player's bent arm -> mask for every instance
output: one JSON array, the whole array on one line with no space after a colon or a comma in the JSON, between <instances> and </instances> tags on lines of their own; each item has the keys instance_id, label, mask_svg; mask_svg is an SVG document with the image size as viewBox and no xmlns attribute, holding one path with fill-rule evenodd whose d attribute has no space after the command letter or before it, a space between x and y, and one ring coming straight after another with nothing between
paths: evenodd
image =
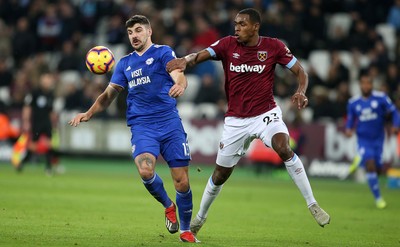
<instances>
[{"instance_id":1,"label":"player's bent arm","mask_svg":"<svg viewBox=\"0 0 400 247\"><path fill-rule=\"evenodd\" d=\"M117 96L123 89L122 87L116 84L110 83L103 93L98 96L96 100L93 104L89 109L89 110L84 113L80 113L73 118L69 123L70 125L75 127L81 122L85 122L89 121L92 117L93 115L106 109Z\"/></svg>"},{"instance_id":2,"label":"player's bent arm","mask_svg":"<svg viewBox=\"0 0 400 247\"><path fill-rule=\"evenodd\" d=\"M296 76L298 83L298 88L295 93L292 97L292 102L295 103L297 102L298 109L299 109L303 108L308 105L308 100L306 96L305 95L308 85L308 74L307 74L299 61L296 61L296 62L290 69L295 76Z\"/></svg>"},{"instance_id":3,"label":"player's bent arm","mask_svg":"<svg viewBox=\"0 0 400 247\"><path fill-rule=\"evenodd\" d=\"M170 72L170 75L175 83L171 88L169 92L169 94L170 96L175 98L180 96L183 95L184 92L187 87L187 80L184 74L184 73L179 70L172 70L174 71Z\"/></svg>"}]
</instances>

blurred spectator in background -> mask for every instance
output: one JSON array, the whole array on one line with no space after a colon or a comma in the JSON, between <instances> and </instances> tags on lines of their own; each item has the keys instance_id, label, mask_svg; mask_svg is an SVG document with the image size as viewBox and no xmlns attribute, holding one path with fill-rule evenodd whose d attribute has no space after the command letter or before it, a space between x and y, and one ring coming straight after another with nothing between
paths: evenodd
<instances>
[{"instance_id":1,"label":"blurred spectator in background","mask_svg":"<svg viewBox=\"0 0 400 247\"><path fill-rule=\"evenodd\" d=\"M79 6L78 6L80 13L80 26L81 30L85 33L91 34L95 32L98 19L98 1L92 0L82 0L84 1L79 1Z\"/></svg>"},{"instance_id":2,"label":"blurred spectator in background","mask_svg":"<svg viewBox=\"0 0 400 247\"><path fill-rule=\"evenodd\" d=\"M327 81L326 80L325 86L330 89L336 89L340 83L344 82L347 83L349 82L349 71L347 67L343 65L343 64L340 58L340 54L339 51L332 51L330 55L331 55L331 60L329 65Z\"/></svg>"},{"instance_id":3,"label":"blurred spectator in background","mask_svg":"<svg viewBox=\"0 0 400 247\"><path fill-rule=\"evenodd\" d=\"M399 95L400 91L400 74L398 68L398 67L395 62L394 64L393 62L389 64L386 71L386 76L385 81L387 85L388 91L388 93L392 100L395 101L396 99L396 95Z\"/></svg>"},{"instance_id":4,"label":"blurred spectator in background","mask_svg":"<svg viewBox=\"0 0 400 247\"><path fill-rule=\"evenodd\" d=\"M48 4L46 9L44 15L39 18L37 24L37 32L39 39L39 43L41 51L55 51L59 46L60 38L62 29L62 25L61 20L58 15L56 5L52 4Z\"/></svg>"},{"instance_id":5,"label":"blurred spectator in background","mask_svg":"<svg viewBox=\"0 0 400 247\"><path fill-rule=\"evenodd\" d=\"M193 50L197 51L205 48L212 44L215 40L218 40L219 36L219 35L216 29L210 25L207 19L202 16L198 15L194 17L195 31L196 32L193 38Z\"/></svg>"},{"instance_id":6,"label":"blurred spectator in background","mask_svg":"<svg viewBox=\"0 0 400 247\"><path fill-rule=\"evenodd\" d=\"M21 17L17 22L16 29L12 38L12 52L14 60L17 66L21 66L21 65L25 59L35 54L36 50L36 40L34 34L29 26L29 19L25 17Z\"/></svg>"},{"instance_id":7,"label":"blurred spectator in background","mask_svg":"<svg viewBox=\"0 0 400 247\"><path fill-rule=\"evenodd\" d=\"M194 100L195 104L206 103L212 103L217 104L218 101L223 93L219 89L216 82L214 82L214 77L210 74L204 74L201 78L201 85L199 90Z\"/></svg>"},{"instance_id":8,"label":"blurred spectator in background","mask_svg":"<svg viewBox=\"0 0 400 247\"><path fill-rule=\"evenodd\" d=\"M77 52L72 41L70 40L66 40L62 45L61 57L57 67L58 72L60 72L68 70L73 70L80 71L84 66L84 59Z\"/></svg>"},{"instance_id":9,"label":"blurred spectator in background","mask_svg":"<svg viewBox=\"0 0 400 247\"><path fill-rule=\"evenodd\" d=\"M77 17L76 10L70 1L65 0L61 0L58 4L58 6L59 14L62 25L61 33L60 34L60 38L61 42L65 42L64 41L73 39L74 36L81 32L80 29L80 25L79 20Z\"/></svg>"},{"instance_id":10,"label":"blurred spectator in background","mask_svg":"<svg viewBox=\"0 0 400 247\"><path fill-rule=\"evenodd\" d=\"M315 86L312 92L311 102L310 103L313 109L313 120L316 121L323 120L328 121L332 121L336 116L336 107L334 103L330 100L329 96L329 92L327 88L320 86Z\"/></svg>"},{"instance_id":11,"label":"blurred spectator in background","mask_svg":"<svg viewBox=\"0 0 400 247\"><path fill-rule=\"evenodd\" d=\"M389 13L387 18L387 22L394 27L397 31L398 32L400 32L400 0L394 0L393 6L390 7Z\"/></svg>"},{"instance_id":12,"label":"blurred spectator in background","mask_svg":"<svg viewBox=\"0 0 400 247\"><path fill-rule=\"evenodd\" d=\"M122 17L118 14L114 14L116 15L111 16L109 21L108 24L106 34L107 43L112 44L118 44L123 43L126 39L126 30L124 29Z\"/></svg>"},{"instance_id":13,"label":"blurred spectator in background","mask_svg":"<svg viewBox=\"0 0 400 247\"><path fill-rule=\"evenodd\" d=\"M13 75L10 68L7 66L5 58L0 56L0 88L4 87L9 88L11 87L11 84L13 79ZM1 97L0 99L1 101Z\"/></svg>"}]
</instances>

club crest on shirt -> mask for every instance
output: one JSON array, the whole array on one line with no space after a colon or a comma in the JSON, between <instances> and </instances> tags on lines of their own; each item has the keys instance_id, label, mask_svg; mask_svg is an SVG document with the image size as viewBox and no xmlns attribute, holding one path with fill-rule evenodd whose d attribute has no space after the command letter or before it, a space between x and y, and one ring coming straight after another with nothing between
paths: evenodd
<instances>
[{"instance_id":1,"label":"club crest on shirt","mask_svg":"<svg viewBox=\"0 0 400 247\"><path fill-rule=\"evenodd\" d=\"M153 63L154 59L153 58L149 58L146 60L146 64L149 65Z\"/></svg>"},{"instance_id":2,"label":"club crest on shirt","mask_svg":"<svg viewBox=\"0 0 400 247\"><path fill-rule=\"evenodd\" d=\"M268 55L267 51L258 51L257 53L258 59L262 62L263 62L267 59Z\"/></svg>"},{"instance_id":3,"label":"club crest on shirt","mask_svg":"<svg viewBox=\"0 0 400 247\"><path fill-rule=\"evenodd\" d=\"M219 147L221 150L223 149L224 145L224 143L220 142Z\"/></svg>"}]
</instances>

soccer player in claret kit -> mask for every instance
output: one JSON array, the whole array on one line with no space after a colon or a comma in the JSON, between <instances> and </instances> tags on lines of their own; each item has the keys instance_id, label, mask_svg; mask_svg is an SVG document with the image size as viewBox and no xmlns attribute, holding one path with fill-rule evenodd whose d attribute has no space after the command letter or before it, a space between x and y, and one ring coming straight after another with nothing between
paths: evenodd
<instances>
[{"instance_id":1,"label":"soccer player in claret kit","mask_svg":"<svg viewBox=\"0 0 400 247\"><path fill-rule=\"evenodd\" d=\"M385 121L388 115L391 115L392 121L393 132L397 133L400 125L398 112L395 106L390 99L385 93L373 90L373 83L371 77L367 75L361 75L360 80L361 96L355 96L348 101L347 112L347 118L345 134L349 137L353 135L354 129L356 130L358 153L361 159L358 165L366 170L366 177L370 190L374 197L376 206L379 210L386 207L386 202L381 195L378 178L378 173L382 168L382 159L385 134Z\"/></svg>"},{"instance_id":2,"label":"soccer player in claret kit","mask_svg":"<svg viewBox=\"0 0 400 247\"><path fill-rule=\"evenodd\" d=\"M179 229L179 223L176 217L176 207L164 188L162 180L155 171L156 160L160 153L167 162L170 169L176 191L176 203L178 208L180 224L180 240L184 242L199 242L189 230L192 213L192 194L189 183L188 168L190 157L190 153L185 132L176 108L176 98L182 95L187 85L186 79L183 73L177 70L172 71L168 74L166 70L166 63L176 57L171 47L153 44L151 40L152 31L149 20L145 16L135 15L126 22L126 27L130 42L135 51L122 58L118 63L108 86L87 112L78 114L69 122L71 126L76 126L81 122L90 120L92 115L105 109L123 89L128 90L126 115L127 123L131 130L132 155L144 185L151 195L165 207L165 225L170 233L176 233Z\"/></svg>"},{"instance_id":3,"label":"soccer player in claret kit","mask_svg":"<svg viewBox=\"0 0 400 247\"><path fill-rule=\"evenodd\" d=\"M276 64L283 65L295 74L299 83L298 88L292 97L292 101L297 105L298 109L304 108L308 104L308 100L305 94L308 84L308 76L299 62L292 54L286 45L278 39L258 35L261 21L260 15L256 9L244 9L237 14L234 21L235 35L222 38L206 49L200 51L172 61L167 64L167 71L178 69L185 70L187 64L191 66L210 59L220 60L223 66L225 78L225 89L228 106L225 116L224 127L216 161L216 166L212 175L208 181L201 201L199 211L191 223L191 230L196 235L206 220L209 208L222 189L222 185L226 182L239 160L245 153L251 141L255 138L261 139L265 145L273 148L284 162L288 172L299 189L304 198L311 213L319 225L323 227L330 222L330 216L318 205L313 193L301 160L292 150L289 145L289 134L286 126L282 119L282 113L280 107L276 105L273 95L274 71Z\"/></svg>"}]
</instances>

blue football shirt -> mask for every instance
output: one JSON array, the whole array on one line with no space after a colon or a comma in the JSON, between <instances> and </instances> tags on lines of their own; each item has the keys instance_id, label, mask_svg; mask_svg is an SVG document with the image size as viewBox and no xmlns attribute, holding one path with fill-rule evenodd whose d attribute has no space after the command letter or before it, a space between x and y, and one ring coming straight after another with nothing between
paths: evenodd
<instances>
[{"instance_id":1,"label":"blue football shirt","mask_svg":"<svg viewBox=\"0 0 400 247\"><path fill-rule=\"evenodd\" d=\"M127 101L127 112L126 110L127 125L131 126L135 124L158 121L179 117L176 107L176 99L169 96L168 93L174 82L166 70L166 64L171 60L176 58L175 54L169 46L152 44L144 54L138 55L135 51L123 57L117 64L110 82L121 86L128 90Z\"/></svg>"},{"instance_id":2,"label":"blue football shirt","mask_svg":"<svg viewBox=\"0 0 400 247\"><path fill-rule=\"evenodd\" d=\"M358 138L365 139L375 140L376 139L384 139L384 126L386 117L388 114L392 114L394 126L398 126L398 115L397 110L395 106L387 95L382 92L373 91L371 96L367 98L363 98L362 96L354 97L349 100L347 108L347 119L346 128L352 129L356 124L356 133Z\"/></svg>"}]
</instances>

